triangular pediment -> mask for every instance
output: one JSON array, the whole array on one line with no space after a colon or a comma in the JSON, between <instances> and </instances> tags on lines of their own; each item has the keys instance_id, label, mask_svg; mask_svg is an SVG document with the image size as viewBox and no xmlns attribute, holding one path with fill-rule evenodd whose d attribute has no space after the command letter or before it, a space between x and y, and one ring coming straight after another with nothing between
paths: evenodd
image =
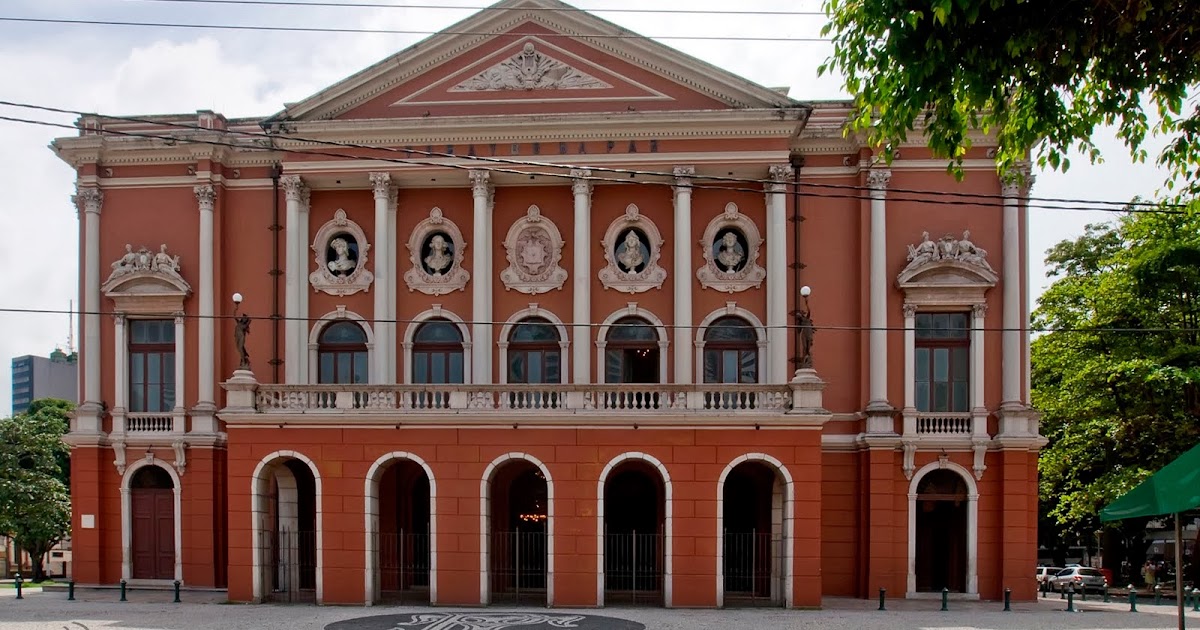
<instances>
[{"instance_id":1,"label":"triangular pediment","mask_svg":"<svg viewBox=\"0 0 1200 630\"><path fill-rule=\"evenodd\" d=\"M298 103L290 104L271 120L316 121L487 115L636 111L676 111L796 107L801 105L780 92L758 85L556 0L504 0Z\"/></svg>"}]
</instances>

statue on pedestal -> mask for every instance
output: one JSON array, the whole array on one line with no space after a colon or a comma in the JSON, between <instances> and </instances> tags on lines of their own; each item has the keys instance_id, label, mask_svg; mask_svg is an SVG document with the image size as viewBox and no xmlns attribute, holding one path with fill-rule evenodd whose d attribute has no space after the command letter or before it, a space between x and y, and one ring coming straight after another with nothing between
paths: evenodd
<instances>
[{"instance_id":1,"label":"statue on pedestal","mask_svg":"<svg viewBox=\"0 0 1200 630\"><path fill-rule=\"evenodd\" d=\"M236 317L234 335L236 347L240 356L239 370L249 370L250 366L249 355L245 345L246 340L250 327L250 318L245 314Z\"/></svg>"}]
</instances>

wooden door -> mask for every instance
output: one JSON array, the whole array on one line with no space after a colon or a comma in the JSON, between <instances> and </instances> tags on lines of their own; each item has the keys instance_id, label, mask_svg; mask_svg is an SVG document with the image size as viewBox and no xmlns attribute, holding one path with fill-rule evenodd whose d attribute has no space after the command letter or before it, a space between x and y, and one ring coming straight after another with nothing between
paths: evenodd
<instances>
[{"instance_id":1,"label":"wooden door","mask_svg":"<svg viewBox=\"0 0 1200 630\"><path fill-rule=\"evenodd\" d=\"M131 493L132 537L131 553L132 559L132 578L174 580L175 556L174 490L170 488L132 488Z\"/></svg>"}]
</instances>

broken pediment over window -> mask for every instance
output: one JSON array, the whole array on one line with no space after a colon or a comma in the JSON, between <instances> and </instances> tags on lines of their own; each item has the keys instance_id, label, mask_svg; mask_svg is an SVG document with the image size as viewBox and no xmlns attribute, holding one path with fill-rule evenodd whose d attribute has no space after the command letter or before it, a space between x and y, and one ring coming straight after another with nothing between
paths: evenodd
<instances>
[{"instance_id":1,"label":"broken pediment over window","mask_svg":"<svg viewBox=\"0 0 1200 630\"><path fill-rule=\"evenodd\" d=\"M483 91L603 89L614 87L603 81L536 50L534 43L528 41L519 53L465 80L451 88L449 92L479 92Z\"/></svg>"},{"instance_id":2,"label":"broken pediment over window","mask_svg":"<svg viewBox=\"0 0 1200 630\"><path fill-rule=\"evenodd\" d=\"M111 264L111 273L101 288L106 296L116 301L118 311L133 312L144 310L157 310L161 312L174 312L182 309L183 300L192 290L180 273L180 257L169 253L166 244L162 244L156 253L143 246L135 251L131 244L126 244L124 254Z\"/></svg>"}]
</instances>

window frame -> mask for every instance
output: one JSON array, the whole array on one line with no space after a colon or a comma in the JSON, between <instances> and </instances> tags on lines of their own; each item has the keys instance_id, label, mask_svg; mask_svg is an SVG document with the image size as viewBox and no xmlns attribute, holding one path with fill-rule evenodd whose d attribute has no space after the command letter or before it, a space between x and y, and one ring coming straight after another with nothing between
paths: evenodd
<instances>
[{"instance_id":1,"label":"window frame","mask_svg":"<svg viewBox=\"0 0 1200 630\"><path fill-rule=\"evenodd\" d=\"M316 379L318 384L331 384L342 385L365 384L370 382L371 361L370 350L370 339L365 329L356 321L344 319L324 323L317 336L317 362ZM325 337L332 329L339 326L351 326L356 328L362 336L362 342L351 343L326 341ZM339 374L338 366L341 357L349 354L350 382L343 382L338 378ZM324 356L333 355L333 380L324 380ZM358 376L356 355L361 355L363 364L362 369L361 380L354 380Z\"/></svg>"},{"instance_id":2,"label":"window frame","mask_svg":"<svg viewBox=\"0 0 1200 630\"><path fill-rule=\"evenodd\" d=\"M537 385L562 383L565 369L564 356L561 334L554 322L540 315L529 315L513 323L506 337L507 346L503 368L506 374L506 384L532 384ZM529 357L532 352L541 353L540 357L542 380L535 382L528 381L530 370L526 367L524 380L516 380L512 369L514 357L525 356L526 366L531 364ZM522 326L531 324L546 327L554 331L555 340L521 341L513 339ZM546 379L546 370L547 358L551 352L558 355L558 378L551 380Z\"/></svg>"},{"instance_id":3,"label":"window frame","mask_svg":"<svg viewBox=\"0 0 1200 630\"><path fill-rule=\"evenodd\" d=\"M127 406L128 413L146 413L161 414L172 413L179 402L175 400L177 375L175 371L177 344L175 337L175 319L155 318L128 318L125 351L125 367L128 375L126 385ZM169 331L170 341L137 342L135 332L138 326L152 323L162 326L165 331ZM146 360L151 355L158 357L159 363L160 383L150 383L148 377L150 364ZM149 405L149 394L156 386L158 390L158 406ZM141 383L136 382L134 364L141 358ZM140 388L140 397L135 395L135 391ZM166 376L169 370L170 376L169 381Z\"/></svg>"},{"instance_id":4,"label":"window frame","mask_svg":"<svg viewBox=\"0 0 1200 630\"><path fill-rule=\"evenodd\" d=\"M758 384L761 378L761 363L762 355L759 347L757 330L752 322L737 314L727 314L717 318L707 325L702 332L703 347L701 352L700 381L705 385L722 384ZM739 328L744 328L751 334L751 338L744 340L714 340L709 338L709 333L726 321L735 321L740 322ZM724 355L729 352L737 352L736 379L733 383L723 379L725 368ZM742 366L747 355L754 356L754 374L751 380L743 380ZM710 353L717 353L717 380L710 380L707 367Z\"/></svg>"},{"instance_id":5,"label":"window frame","mask_svg":"<svg viewBox=\"0 0 1200 630\"><path fill-rule=\"evenodd\" d=\"M424 385L458 385L470 383L469 375L471 367L466 349L466 340L458 323L445 316L429 318L419 322L413 330L411 346L409 350L409 372L406 376L411 384ZM419 340L420 333L427 325L444 324L450 326L459 338L459 342L435 342ZM420 357L424 361L427 378L432 374L433 361L432 357L438 354L444 355L443 372L447 378L441 382L426 380L420 381L416 379L417 367ZM461 380L455 382L450 379L452 360L454 354L459 356L462 374Z\"/></svg>"},{"instance_id":6,"label":"window frame","mask_svg":"<svg viewBox=\"0 0 1200 630\"><path fill-rule=\"evenodd\" d=\"M970 413L972 409L972 376L973 350L972 346L973 316L972 311L945 310L916 312L913 319L914 340L913 345L913 404L918 413ZM941 328L921 326L922 318L934 318L940 315L963 318L965 326ZM944 380L937 380L936 350L945 350L947 355L946 376ZM946 409L937 409L935 388L943 382L946 387ZM944 331L962 332L959 336L922 336L922 331ZM925 374L919 368L922 350L927 352ZM955 394L956 384L962 384L962 402ZM961 361L964 377L955 378L956 369ZM923 401L919 385L923 383L927 384Z\"/></svg>"}]
</instances>

